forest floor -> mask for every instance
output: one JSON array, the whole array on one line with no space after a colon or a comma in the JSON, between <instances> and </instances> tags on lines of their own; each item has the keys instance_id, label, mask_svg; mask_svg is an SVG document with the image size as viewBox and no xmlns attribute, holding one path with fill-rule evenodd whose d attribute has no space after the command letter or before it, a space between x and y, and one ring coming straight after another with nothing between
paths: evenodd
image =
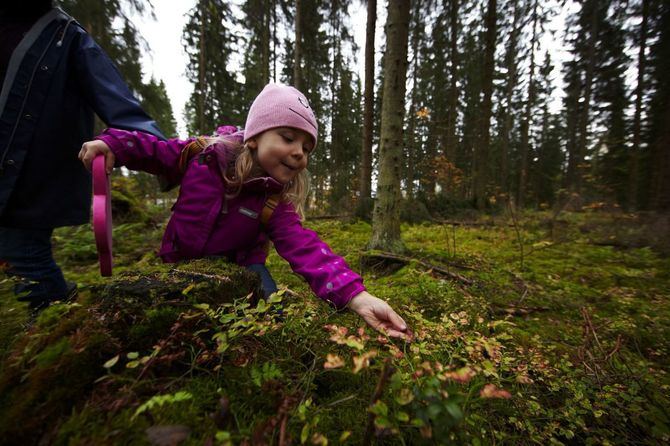
<instances>
[{"instance_id":1,"label":"forest floor","mask_svg":"<svg viewBox=\"0 0 670 446\"><path fill-rule=\"evenodd\" d=\"M315 298L307 286L274 251L267 264L283 290L268 303L250 307L244 286L233 289L229 302L208 301L222 283L239 273L211 260L171 269L156 258L162 226L149 220L115 226L115 271L113 279L99 277L91 227L58 229L55 236L57 257L68 278L80 284L77 302L52 306L26 328L27 310L10 295L10 279L0 282L0 437L8 444L321 444L657 444L670 441L670 259L657 239L663 235L636 216L590 211L558 216L537 212L510 216L483 217L476 221L402 225L402 238L409 252L385 271L369 266L362 272L369 292L392 303L416 334L411 343L381 337L350 312L339 312ZM319 220L307 223L358 272L372 228L362 221Z\"/></svg>"}]
</instances>

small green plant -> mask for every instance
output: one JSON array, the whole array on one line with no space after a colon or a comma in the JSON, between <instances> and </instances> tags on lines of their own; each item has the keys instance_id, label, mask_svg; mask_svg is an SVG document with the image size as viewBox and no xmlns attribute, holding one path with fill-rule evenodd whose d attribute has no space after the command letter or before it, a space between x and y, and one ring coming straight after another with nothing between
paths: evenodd
<instances>
[{"instance_id":1,"label":"small green plant","mask_svg":"<svg viewBox=\"0 0 670 446\"><path fill-rule=\"evenodd\" d=\"M138 407L132 417L134 419L141 414L147 411L150 411L157 407L161 407L165 405L169 405L188 400L190 400L194 397L191 393L184 391L179 391L173 394L156 395Z\"/></svg>"},{"instance_id":2,"label":"small green plant","mask_svg":"<svg viewBox=\"0 0 670 446\"><path fill-rule=\"evenodd\" d=\"M282 371L274 364L270 362L265 362L261 367L253 366L251 370L251 377L253 382L257 387L261 387L263 383L267 382L271 380L279 379L283 377Z\"/></svg>"}]
</instances>

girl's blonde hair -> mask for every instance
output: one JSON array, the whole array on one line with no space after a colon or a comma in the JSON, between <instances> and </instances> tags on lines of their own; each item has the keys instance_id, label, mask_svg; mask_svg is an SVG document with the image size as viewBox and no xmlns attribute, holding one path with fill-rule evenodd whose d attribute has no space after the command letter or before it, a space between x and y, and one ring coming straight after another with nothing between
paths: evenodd
<instances>
[{"instance_id":1,"label":"girl's blonde hair","mask_svg":"<svg viewBox=\"0 0 670 446\"><path fill-rule=\"evenodd\" d=\"M218 156L222 175L227 184L227 198L234 198L241 192L244 182L251 179L267 175L258 164L257 155L249 145L227 135L207 138L207 145L212 145ZM293 205L301 219L304 219L305 203L309 188L309 175L306 168L296 175L294 179L285 185L281 193L281 200L289 202Z\"/></svg>"}]
</instances>

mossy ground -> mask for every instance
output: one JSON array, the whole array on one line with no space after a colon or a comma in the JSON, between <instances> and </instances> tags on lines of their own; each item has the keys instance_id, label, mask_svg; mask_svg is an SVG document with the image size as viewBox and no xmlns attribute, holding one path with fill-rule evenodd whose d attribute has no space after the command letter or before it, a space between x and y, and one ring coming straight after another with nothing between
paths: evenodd
<instances>
[{"instance_id":1,"label":"mossy ground","mask_svg":"<svg viewBox=\"0 0 670 446\"><path fill-rule=\"evenodd\" d=\"M50 307L27 332L23 327L27 310L10 296L11 281L0 282L0 389L0 438L59 444L151 444L151 426L181 426L161 435L189 444L296 444L362 444L369 414L374 414L373 441L382 444L654 444L669 442L670 258L649 247L658 237L635 217L589 212L561 215L558 221L541 212L520 215L517 223L498 215L490 225L403 225L403 240L415 260L386 277L363 272L368 291L391 302L417 335L411 345L373 334L354 314L337 312L313 297L305 283L274 253L267 263L278 283L292 290L279 297L284 313L276 313L278 303L251 308L242 286L228 302L207 299L213 292L206 281L172 276L156 257L162 227L148 222L123 224L115 227L115 279L135 283L150 277L174 284L174 292L129 296L126 290L115 294L109 280L98 275L92 232L86 227L57 230L55 239L57 256L68 278L80 284L77 304ZM320 221L308 224L356 269L370 236L370 226L363 222ZM375 405L369 407L384 366L394 370ZM206 260L187 270L217 275L221 267Z\"/></svg>"}]
</instances>

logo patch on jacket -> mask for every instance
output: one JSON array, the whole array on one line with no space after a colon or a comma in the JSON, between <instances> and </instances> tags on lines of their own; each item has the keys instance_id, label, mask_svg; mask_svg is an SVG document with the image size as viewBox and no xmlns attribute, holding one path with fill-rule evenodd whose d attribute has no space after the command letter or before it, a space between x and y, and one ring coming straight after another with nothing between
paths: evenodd
<instances>
[{"instance_id":1,"label":"logo patch on jacket","mask_svg":"<svg viewBox=\"0 0 670 446\"><path fill-rule=\"evenodd\" d=\"M253 219L257 219L258 217L258 213L250 209L244 207L240 207L239 210L240 213L244 215Z\"/></svg>"}]
</instances>

